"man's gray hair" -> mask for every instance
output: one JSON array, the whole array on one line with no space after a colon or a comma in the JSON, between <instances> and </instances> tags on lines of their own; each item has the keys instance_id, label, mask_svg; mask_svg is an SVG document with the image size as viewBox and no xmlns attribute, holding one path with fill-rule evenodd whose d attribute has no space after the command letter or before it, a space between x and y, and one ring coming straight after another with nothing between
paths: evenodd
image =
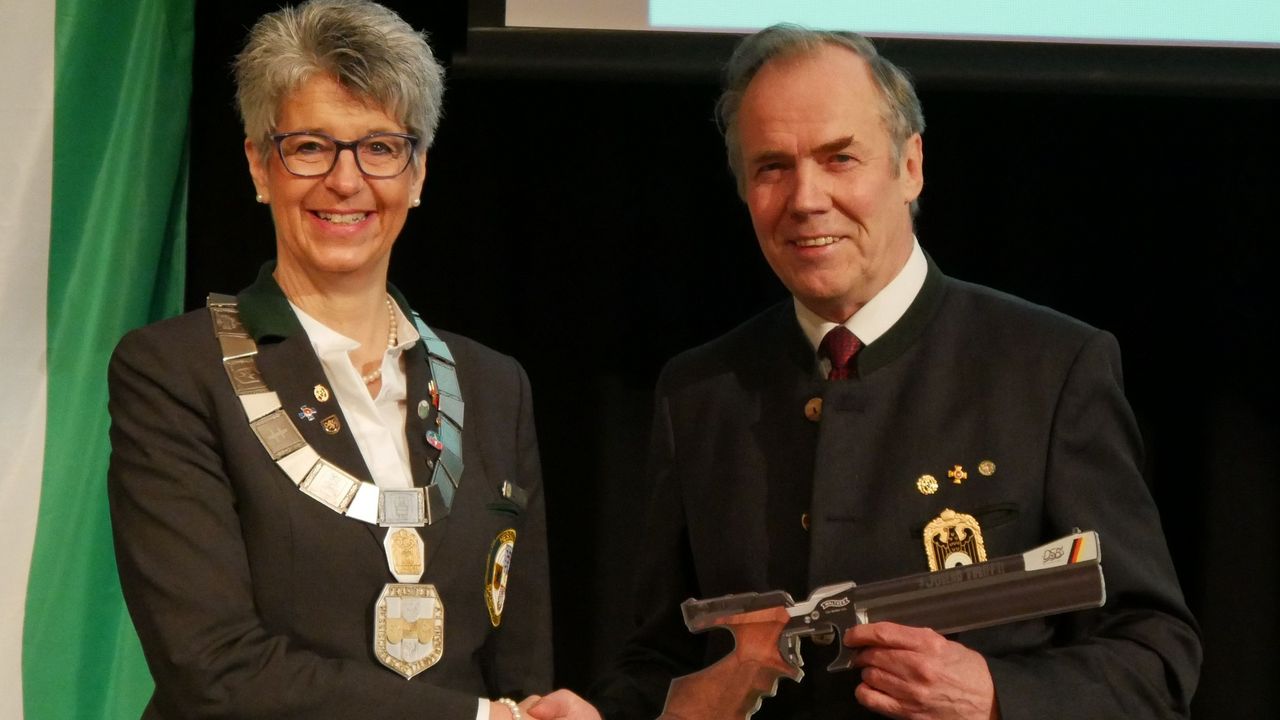
<instances>
[{"instance_id":1,"label":"man's gray hair","mask_svg":"<svg viewBox=\"0 0 1280 720\"><path fill-rule=\"evenodd\" d=\"M777 24L744 38L738 45L725 68L724 89L716 105L717 120L724 134L729 164L736 178L740 194L745 192L745 177L739 137L738 115L746 89L759 70L771 60L786 56L801 56L814 53L826 46L845 47L868 63L875 83L883 99L882 116L890 135L895 169L900 164L903 148L909 138L924 131L925 123L920 103L908 74L882 56L868 39L856 33L813 30L790 24Z\"/></svg>"},{"instance_id":2,"label":"man's gray hair","mask_svg":"<svg viewBox=\"0 0 1280 720\"><path fill-rule=\"evenodd\" d=\"M285 98L316 75L328 75L357 97L372 102L421 139L416 149L422 154L431 145L442 113L444 71L434 56L423 33L415 31L394 12L369 0L311 0L295 7L286 7L261 17L251 30L245 47L234 62L238 106L246 136L255 143L265 159L272 145L270 138Z\"/></svg>"}]
</instances>

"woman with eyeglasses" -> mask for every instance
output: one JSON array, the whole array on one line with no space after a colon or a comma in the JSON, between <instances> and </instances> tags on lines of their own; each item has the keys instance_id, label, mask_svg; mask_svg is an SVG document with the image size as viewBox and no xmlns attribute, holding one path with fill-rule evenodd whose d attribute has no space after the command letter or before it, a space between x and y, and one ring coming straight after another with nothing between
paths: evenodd
<instances>
[{"instance_id":1,"label":"woman with eyeglasses","mask_svg":"<svg viewBox=\"0 0 1280 720\"><path fill-rule=\"evenodd\" d=\"M428 151L440 116L444 74L423 37L385 7L362 0L316 0L261 17L236 61L237 98L246 134L244 148L258 201L269 208L276 233L276 259L239 295L211 295L206 308L132 332L120 342L110 366L112 441L109 492L121 585L156 685L144 718L514 718L551 684L550 622L542 487L527 377L515 360L425 323L386 280L391 250L423 188Z\"/></svg>"}]
</instances>

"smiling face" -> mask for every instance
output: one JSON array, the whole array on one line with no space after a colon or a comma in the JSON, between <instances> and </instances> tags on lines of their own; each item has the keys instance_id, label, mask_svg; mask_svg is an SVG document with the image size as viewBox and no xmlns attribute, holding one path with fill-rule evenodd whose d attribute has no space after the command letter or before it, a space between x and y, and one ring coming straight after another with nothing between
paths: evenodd
<instances>
[{"instance_id":1,"label":"smiling face","mask_svg":"<svg viewBox=\"0 0 1280 720\"><path fill-rule=\"evenodd\" d=\"M891 136L883 119L884 101L864 60L847 49L829 45L809 54L776 58L765 64L746 87L738 117L746 200L759 244L770 266L793 295L814 312L833 322L843 322L895 278L909 257L914 242L910 206L923 187L922 144L918 133L907 140L896 162Z\"/></svg>"},{"instance_id":2,"label":"smiling face","mask_svg":"<svg viewBox=\"0 0 1280 720\"><path fill-rule=\"evenodd\" d=\"M353 152L340 151L335 167L325 176L300 178L287 172L273 146L264 161L258 147L246 139L245 149L256 190L270 206L276 231L278 274L292 276L303 275L319 286L337 277L349 278L371 274L385 278L390 251L403 226L411 204L420 195L425 175L425 158L417 157L406 171L393 178L368 178L358 170ZM364 103L326 75L316 75L285 99L281 106L274 132L315 131L349 142L375 132L407 132L406 128L377 106Z\"/></svg>"}]
</instances>

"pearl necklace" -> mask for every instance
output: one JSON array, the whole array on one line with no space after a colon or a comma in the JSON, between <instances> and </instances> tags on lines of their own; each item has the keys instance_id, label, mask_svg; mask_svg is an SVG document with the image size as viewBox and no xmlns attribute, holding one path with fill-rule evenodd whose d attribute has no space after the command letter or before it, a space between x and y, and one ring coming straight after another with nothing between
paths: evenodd
<instances>
[{"instance_id":1,"label":"pearl necklace","mask_svg":"<svg viewBox=\"0 0 1280 720\"><path fill-rule=\"evenodd\" d=\"M396 319L393 302L388 294L385 300L389 319L387 348L392 349L398 344L397 335ZM362 381L367 385L371 385L382 378L381 366L361 376Z\"/></svg>"}]
</instances>

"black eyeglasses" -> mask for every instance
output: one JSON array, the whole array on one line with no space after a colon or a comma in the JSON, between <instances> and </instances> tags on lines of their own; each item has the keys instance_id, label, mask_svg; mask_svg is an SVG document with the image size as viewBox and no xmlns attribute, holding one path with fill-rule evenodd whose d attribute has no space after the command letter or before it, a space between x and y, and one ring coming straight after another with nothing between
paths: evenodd
<instances>
[{"instance_id":1,"label":"black eyeglasses","mask_svg":"<svg viewBox=\"0 0 1280 720\"><path fill-rule=\"evenodd\" d=\"M373 133L353 141L342 141L322 133L301 131L274 134L270 136L276 146L284 168L293 175L303 177L314 177L326 175L333 169L342 150L351 150L359 170L366 176L377 178L388 178L398 176L410 165L419 137L401 133Z\"/></svg>"}]
</instances>

